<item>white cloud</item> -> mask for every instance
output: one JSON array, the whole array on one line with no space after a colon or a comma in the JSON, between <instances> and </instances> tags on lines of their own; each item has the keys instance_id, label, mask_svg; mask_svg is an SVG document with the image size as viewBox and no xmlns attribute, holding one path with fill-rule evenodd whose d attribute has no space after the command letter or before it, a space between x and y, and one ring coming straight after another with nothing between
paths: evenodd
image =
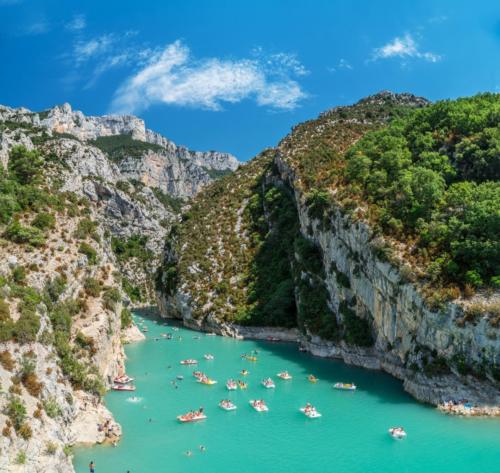
<instances>
[{"instance_id":1,"label":"white cloud","mask_svg":"<svg viewBox=\"0 0 500 473\"><path fill-rule=\"evenodd\" d=\"M101 36L89 39L85 41L81 40L77 41L75 45L74 44L73 56L76 63L82 63L87 61L91 58L99 56L109 51L114 40L112 35L101 35Z\"/></svg>"},{"instance_id":2,"label":"white cloud","mask_svg":"<svg viewBox=\"0 0 500 473\"><path fill-rule=\"evenodd\" d=\"M70 21L65 24L65 28L68 30L77 32L86 28L86 19L85 15L81 14L78 14L73 17Z\"/></svg>"},{"instance_id":3,"label":"white cloud","mask_svg":"<svg viewBox=\"0 0 500 473\"><path fill-rule=\"evenodd\" d=\"M294 56L281 53L267 56L260 49L255 51L251 59L240 59L236 60L213 58L198 60L191 57L189 48L180 41L176 41L150 57L149 61L119 87L111 104L112 111L119 113L130 113L145 109L155 102L172 105L196 107L212 110L222 110L222 103L236 103L246 99L254 99L258 105L279 109L294 109L306 95L302 88L292 77L304 75L307 71Z\"/></svg>"},{"instance_id":4,"label":"white cloud","mask_svg":"<svg viewBox=\"0 0 500 473\"><path fill-rule=\"evenodd\" d=\"M414 58L423 59L430 62L438 62L442 57L432 52L422 52L420 51L416 42L411 35L407 33L402 37L397 37L383 46L374 50L373 55L373 59L382 59L398 57L405 59Z\"/></svg>"},{"instance_id":5,"label":"white cloud","mask_svg":"<svg viewBox=\"0 0 500 473\"><path fill-rule=\"evenodd\" d=\"M343 58L341 58L337 64L336 66L327 68L329 69L327 70L331 72L336 72L340 70L351 70L354 68L353 67L348 61Z\"/></svg>"}]
</instances>

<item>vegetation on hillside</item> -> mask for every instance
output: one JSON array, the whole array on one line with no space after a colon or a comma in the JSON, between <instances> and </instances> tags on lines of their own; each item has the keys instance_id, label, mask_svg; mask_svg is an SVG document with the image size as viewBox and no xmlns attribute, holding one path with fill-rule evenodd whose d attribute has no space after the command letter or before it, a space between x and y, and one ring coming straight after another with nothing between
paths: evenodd
<instances>
[{"instance_id":1,"label":"vegetation on hillside","mask_svg":"<svg viewBox=\"0 0 500 473\"><path fill-rule=\"evenodd\" d=\"M159 145L133 139L131 135L112 135L99 137L95 140L89 142L98 148L109 156L114 161L119 162L127 158L140 158L148 151L160 152L165 150Z\"/></svg>"}]
</instances>

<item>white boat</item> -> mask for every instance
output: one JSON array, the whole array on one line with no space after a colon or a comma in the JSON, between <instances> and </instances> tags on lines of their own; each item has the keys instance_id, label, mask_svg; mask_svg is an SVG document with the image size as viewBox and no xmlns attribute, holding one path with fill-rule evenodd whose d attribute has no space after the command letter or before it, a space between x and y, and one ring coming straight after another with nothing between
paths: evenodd
<instances>
[{"instance_id":1,"label":"white boat","mask_svg":"<svg viewBox=\"0 0 500 473\"><path fill-rule=\"evenodd\" d=\"M204 356L205 360L212 361L210 360L214 360L214 356L211 354L205 354Z\"/></svg>"},{"instance_id":2,"label":"white boat","mask_svg":"<svg viewBox=\"0 0 500 473\"><path fill-rule=\"evenodd\" d=\"M235 380L229 380L226 382L226 386L227 390L237 390L238 386Z\"/></svg>"},{"instance_id":3,"label":"white boat","mask_svg":"<svg viewBox=\"0 0 500 473\"><path fill-rule=\"evenodd\" d=\"M213 380L207 377L200 377L202 378L198 378L197 381L199 383L207 385L213 385L217 384L217 381L215 380Z\"/></svg>"},{"instance_id":4,"label":"white boat","mask_svg":"<svg viewBox=\"0 0 500 473\"><path fill-rule=\"evenodd\" d=\"M392 427L394 428L390 428L388 431L391 436L396 439L401 439L406 437L407 435L405 431L402 427Z\"/></svg>"},{"instance_id":5,"label":"white boat","mask_svg":"<svg viewBox=\"0 0 500 473\"><path fill-rule=\"evenodd\" d=\"M266 378L268 379L264 379L261 384L267 389L273 389L275 388L275 384L274 381L270 378Z\"/></svg>"},{"instance_id":6,"label":"white boat","mask_svg":"<svg viewBox=\"0 0 500 473\"><path fill-rule=\"evenodd\" d=\"M222 400L221 402L220 400L219 406L223 409L227 411L232 411L238 409L236 408L238 407L229 400Z\"/></svg>"},{"instance_id":7,"label":"white boat","mask_svg":"<svg viewBox=\"0 0 500 473\"><path fill-rule=\"evenodd\" d=\"M186 360L179 361L181 365L194 365L198 364L198 361L194 359L186 359Z\"/></svg>"},{"instance_id":8,"label":"white boat","mask_svg":"<svg viewBox=\"0 0 500 473\"><path fill-rule=\"evenodd\" d=\"M212 333L206 333L206 336L216 336L216 333L210 332Z\"/></svg>"},{"instance_id":9,"label":"white boat","mask_svg":"<svg viewBox=\"0 0 500 473\"><path fill-rule=\"evenodd\" d=\"M114 383L119 384L127 384L134 380L134 378L128 376L124 374L124 375L119 376L115 377L114 382Z\"/></svg>"},{"instance_id":10,"label":"white boat","mask_svg":"<svg viewBox=\"0 0 500 473\"><path fill-rule=\"evenodd\" d=\"M309 418L313 419L314 418L319 418L323 416L312 406L311 406L309 407L300 408L300 411Z\"/></svg>"},{"instance_id":11,"label":"white boat","mask_svg":"<svg viewBox=\"0 0 500 473\"><path fill-rule=\"evenodd\" d=\"M277 374L277 377L284 380L291 380L292 378L292 376L287 372L289 371L285 371Z\"/></svg>"},{"instance_id":12,"label":"white boat","mask_svg":"<svg viewBox=\"0 0 500 473\"><path fill-rule=\"evenodd\" d=\"M197 411L199 412L189 413L182 415L177 416L177 419L181 422L185 423L190 422L194 422L206 419L208 417L202 412Z\"/></svg>"},{"instance_id":13,"label":"white boat","mask_svg":"<svg viewBox=\"0 0 500 473\"><path fill-rule=\"evenodd\" d=\"M117 391L135 391L136 389L137 388L133 385L116 384L112 386L111 389Z\"/></svg>"},{"instance_id":14,"label":"white boat","mask_svg":"<svg viewBox=\"0 0 500 473\"><path fill-rule=\"evenodd\" d=\"M333 385L334 389L345 390L353 391L357 389L356 385L353 383L346 383L338 382Z\"/></svg>"},{"instance_id":15,"label":"white boat","mask_svg":"<svg viewBox=\"0 0 500 473\"><path fill-rule=\"evenodd\" d=\"M269 408L267 406L264 402L265 401L254 400L250 400L249 403L256 411L261 412L265 412L269 411Z\"/></svg>"},{"instance_id":16,"label":"white boat","mask_svg":"<svg viewBox=\"0 0 500 473\"><path fill-rule=\"evenodd\" d=\"M178 380L183 380L184 378L184 376L182 375L177 375L176 378Z\"/></svg>"}]
</instances>

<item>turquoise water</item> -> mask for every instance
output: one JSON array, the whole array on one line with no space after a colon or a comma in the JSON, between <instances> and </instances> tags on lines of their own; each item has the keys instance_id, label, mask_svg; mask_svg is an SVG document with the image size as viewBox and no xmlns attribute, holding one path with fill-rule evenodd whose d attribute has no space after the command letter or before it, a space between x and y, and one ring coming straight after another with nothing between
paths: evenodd
<instances>
[{"instance_id":1,"label":"turquoise water","mask_svg":"<svg viewBox=\"0 0 500 473\"><path fill-rule=\"evenodd\" d=\"M147 341L126 346L128 374L135 377L136 393L110 392L106 397L107 405L124 428L123 438L117 447L101 446L77 449L74 462L77 473L88 472L88 461L95 460L97 473L147 473L151 472L188 473L234 472L243 473L270 472L307 473L367 473L500 472L500 421L492 419L463 419L442 415L432 408L419 404L403 391L401 383L385 374L349 367L340 362L320 359L298 352L295 345L211 337L181 328L173 335L183 340L153 340L158 334L172 331L163 322L134 315L138 322L144 321L149 329ZM192 376L193 367L179 365L179 361L191 357L199 359L198 368L220 382L214 386L199 385ZM244 368L250 370L248 391L227 391L224 382ZM175 416L204 405L208 419L196 424L179 424ZM323 415L320 419L307 419L297 410L307 402L312 402ZM403 424L409 436L399 442L388 435L387 428ZM248 399L264 398L271 410L267 413L258 413L249 406ZM356 392L335 391L331 386L336 381L354 382L359 386ZM216 405L222 398L231 398L239 408L233 412L226 412ZM276 384L276 390L268 390L260 385L261 378L272 376ZM254 363L241 359L240 354L258 350L258 361ZM294 376L292 381L281 381L275 374L285 368ZM186 376L177 389L170 383L179 373ZM320 379L314 386L305 379L310 372ZM204 353L213 353L215 361L204 361ZM135 404L127 399L133 395L142 400ZM199 450L200 445L207 447L205 453ZM192 457L184 454L192 450Z\"/></svg>"}]
</instances>

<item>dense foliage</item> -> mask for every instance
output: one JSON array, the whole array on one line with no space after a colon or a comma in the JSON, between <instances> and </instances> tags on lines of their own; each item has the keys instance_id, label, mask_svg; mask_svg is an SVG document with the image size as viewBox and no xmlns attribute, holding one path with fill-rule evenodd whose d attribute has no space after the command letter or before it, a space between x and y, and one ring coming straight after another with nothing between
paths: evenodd
<instances>
[{"instance_id":1,"label":"dense foliage","mask_svg":"<svg viewBox=\"0 0 500 473\"><path fill-rule=\"evenodd\" d=\"M114 161L120 161L127 158L140 158L148 151L162 152L163 148L161 146L133 139L131 135L113 135L99 137L91 143L109 156Z\"/></svg>"},{"instance_id":2,"label":"dense foliage","mask_svg":"<svg viewBox=\"0 0 500 473\"><path fill-rule=\"evenodd\" d=\"M416 240L417 256L427 262L428 275L434 280L479 286L485 285L500 286L500 96L492 94L485 94L470 98L439 102L394 121L386 128L368 133L346 153L347 166L345 174L351 193L377 208L373 214L384 232L404 240Z\"/></svg>"}]
</instances>

